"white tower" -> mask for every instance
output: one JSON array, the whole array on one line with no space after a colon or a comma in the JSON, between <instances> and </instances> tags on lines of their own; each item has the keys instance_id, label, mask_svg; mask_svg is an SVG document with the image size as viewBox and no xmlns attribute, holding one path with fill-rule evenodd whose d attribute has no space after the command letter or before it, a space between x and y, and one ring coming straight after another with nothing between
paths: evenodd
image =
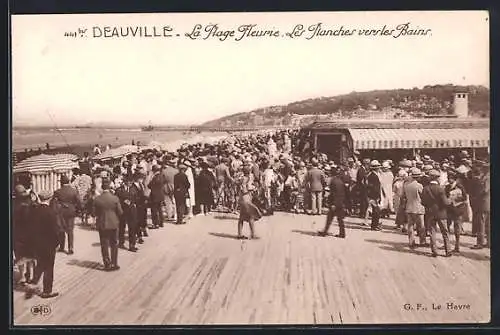
<instances>
[{"instance_id":1,"label":"white tower","mask_svg":"<svg viewBox=\"0 0 500 335\"><path fill-rule=\"evenodd\" d=\"M460 92L458 92L454 94L454 102L453 107L454 105L454 112L457 117L461 118L468 117L468 93Z\"/></svg>"}]
</instances>

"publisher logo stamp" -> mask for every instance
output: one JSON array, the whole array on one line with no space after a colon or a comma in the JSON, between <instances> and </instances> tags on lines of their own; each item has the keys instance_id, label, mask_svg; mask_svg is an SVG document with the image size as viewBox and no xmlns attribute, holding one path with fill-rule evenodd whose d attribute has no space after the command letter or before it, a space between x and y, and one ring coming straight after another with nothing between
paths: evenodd
<instances>
[{"instance_id":1,"label":"publisher logo stamp","mask_svg":"<svg viewBox=\"0 0 500 335\"><path fill-rule=\"evenodd\" d=\"M37 316L47 316L51 314L51 307L48 305L35 305L31 307L31 311L32 315Z\"/></svg>"}]
</instances>

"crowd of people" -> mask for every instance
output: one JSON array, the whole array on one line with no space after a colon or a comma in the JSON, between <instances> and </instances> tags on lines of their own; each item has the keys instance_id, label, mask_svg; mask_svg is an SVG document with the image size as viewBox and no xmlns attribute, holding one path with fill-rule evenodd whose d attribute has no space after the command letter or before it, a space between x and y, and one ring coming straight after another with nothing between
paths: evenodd
<instances>
[{"instance_id":1,"label":"crowd of people","mask_svg":"<svg viewBox=\"0 0 500 335\"><path fill-rule=\"evenodd\" d=\"M176 152L153 150L127 155L113 166L93 160L87 152L70 178L62 177L60 189L51 194L45 191L35 195L28 180L16 185L14 204L14 255L26 282L35 286L44 274L42 297L53 297L52 286L55 251L74 253L74 226L76 217L80 217L83 225L94 225L99 232L104 270L109 271L118 270L118 248L136 252L151 230L163 228L166 222L185 225L194 215L210 215L211 211L239 212L237 231L239 239L258 239L254 223L262 217L280 211L313 215L327 214L325 228L317 234L327 237L333 218L338 217L340 239L346 237L344 217L357 216L373 230L382 230L381 218L395 215L395 227L408 236L410 248L429 245L426 240L429 236L432 255L437 257L436 234L438 226L443 236L446 257L452 255L448 234L453 228L455 248L452 252L459 253L463 220L470 220L478 243L473 247L479 249L490 245L489 211L489 166L487 162L472 160L465 150L440 162L432 160L428 155L405 158L395 163L389 159L381 162L355 154L342 162L331 161L325 154L307 152L298 144L298 131L286 130L272 134L256 133L244 136L233 136L214 144L202 143L181 146ZM242 232L245 221L249 224L250 236L246 237ZM125 248L125 231L129 239ZM415 243L415 232L420 243ZM148 225L148 211L151 220Z\"/></svg>"}]
</instances>

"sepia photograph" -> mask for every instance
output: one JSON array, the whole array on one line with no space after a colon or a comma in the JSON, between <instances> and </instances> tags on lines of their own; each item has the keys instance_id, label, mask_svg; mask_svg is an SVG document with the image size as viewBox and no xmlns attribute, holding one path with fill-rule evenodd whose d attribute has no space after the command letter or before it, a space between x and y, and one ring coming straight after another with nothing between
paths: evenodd
<instances>
[{"instance_id":1,"label":"sepia photograph","mask_svg":"<svg viewBox=\"0 0 500 335\"><path fill-rule=\"evenodd\" d=\"M70 14L11 15L11 246L11 326L112 326L291 325L483 324L491 321L490 206L490 24L488 11L355 11L351 12L285 12Z\"/></svg>"}]
</instances>

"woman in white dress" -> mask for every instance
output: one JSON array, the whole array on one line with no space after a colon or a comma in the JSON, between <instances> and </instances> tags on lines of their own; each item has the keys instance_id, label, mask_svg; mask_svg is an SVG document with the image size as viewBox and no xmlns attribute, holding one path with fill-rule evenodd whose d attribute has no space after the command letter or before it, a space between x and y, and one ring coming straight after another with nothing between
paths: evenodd
<instances>
[{"instance_id":1,"label":"woman in white dress","mask_svg":"<svg viewBox=\"0 0 500 335\"><path fill-rule=\"evenodd\" d=\"M381 193L382 191L381 200L381 204L380 208L383 214L387 215L390 213L394 213L393 192L393 186L394 176L390 168L390 164L387 160L382 163L382 169L379 176L381 184Z\"/></svg>"},{"instance_id":2,"label":"woman in white dress","mask_svg":"<svg viewBox=\"0 0 500 335\"><path fill-rule=\"evenodd\" d=\"M183 164L187 166L186 175L190 184L190 187L188 191L189 195L188 203L187 205L189 218L193 218L193 209L196 203L195 194L195 183L194 179L193 166L190 160L185 160Z\"/></svg>"}]
</instances>

